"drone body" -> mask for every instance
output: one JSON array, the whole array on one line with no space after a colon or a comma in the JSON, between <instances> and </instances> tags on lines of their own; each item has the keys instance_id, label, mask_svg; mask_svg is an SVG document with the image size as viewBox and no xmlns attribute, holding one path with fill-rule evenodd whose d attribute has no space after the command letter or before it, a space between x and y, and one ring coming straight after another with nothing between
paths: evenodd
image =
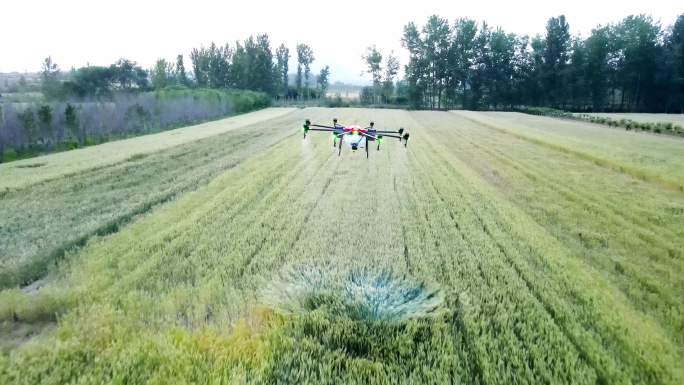
<instances>
[{"instance_id":1,"label":"drone body","mask_svg":"<svg viewBox=\"0 0 684 385\"><path fill-rule=\"evenodd\" d=\"M338 156L340 155L343 142L347 143L353 152L361 148L365 148L367 157L369 156L369 142L377 142L377 150L379 150L384 137L398 138L406 148L409 138L409 133L404 133L403 127L396 131L388 130L376 130L374 127L374 122L370 122L370 126L364 128L357 125L341 125L337 123L337 119L333 119L333 125L331 126L312 124L308 118L303 126L303 135L305 139L308 131L324 131L332 133L333 141L333 147L337 147L338 151Z\"/></svg>"}]
</instances>

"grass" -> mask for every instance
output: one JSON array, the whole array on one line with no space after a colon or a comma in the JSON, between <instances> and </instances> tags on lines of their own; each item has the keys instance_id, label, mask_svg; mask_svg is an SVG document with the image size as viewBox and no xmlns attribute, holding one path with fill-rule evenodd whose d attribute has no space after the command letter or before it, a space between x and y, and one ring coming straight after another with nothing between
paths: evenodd
<instances>
[{"instance_id":1,"label":"grass","mask_svg":"<svg viewBox=\"0 0 684 385\"><path fill-rule=\"evenodd\" d=\"M682 149L684 138L668 137L663 138L643 133L637 133L598 128L593 124L515 113L505 113L495 112L481 113L460 111L455 113L474 120L479 124L511 133L517 136L560 151L566 152L631 175L635 177L649 180L677 190L684 191L684 169L680 166L684 160Z\"/></svg>"},{"instance_id":2,"label":"grass","mask_svg":"<svg viewBox=\"0 0 684 385\"><path fill-rule=\"evenodd\" d=\"M33 179L52 177L54 173L41 174L42 168L72 165L69 175L45 180L40 183L6 191L0 198L0 288L24 285L44 275L48 267L70 250L83 244L94 235L102 235L113 232L136 216L147 212L156 206L205 184L225 170L234 167L256 151L262 151L283 139L287 132L280 131L282 120L274 122L268 118L292 111L271 110L263 113L251 114L199 127L176 130L163 145L146 147L154 138L142 137L127 144L119 142L107 144L105 149L93 148L94 152L102 155L87 169L76 171L87 164L82 162L84 155L73 152L73 159L57 154L41 158L42 163L20 163L18 167L33 166ZM254 121L260 122L259 131L254 132ZM299 118L290 117L287 124L294 124ZM7 165L10 170L16 165Z\"/></svg>"},{"instance_id":3,"label":"grass","mask_svg":"<svg viewBox=\"0 0 684 385\"><path fill-rule=\"evenodd\" d=\"M0 165L0 193L4 190L23 188L47 180L71 175L96 168L108 166L126 161L130 157L152 153L187 143L221 134L239 128L284 115L293 111L292 109L278 108L272 108L225 119L133 138L115 141L96 146L1 164ZM30 165L43 164L39 169L32 169Z\"/></svg>"},{"instance_id":4,"label":"grass","mask_svg":"<svg viewBox=\"0 0 684 385\"><path fill-rule=\"evenodd\" d=\"M295 136L299 123L280 117L283 141L258 151L214 178L210 183L150 211L115 232L90 241L51 272L45 288L30 294L15 289L0 291L0 317L4 322L37 323L58 314L59 324L0 356L0 373L10 383L102 382L107 383L347 383L590 384L603 383L678 384L682 382L683 289L681 253L684 194L589 160L579 154L520 137L520 132L499 128L487 113L465 117L446 112L306 109L299 114L321 122L335 114L342 122L410 127L413 140L406 149L389 141L367 161L364 154L334 153L328 135ZM386 317L348 309L350 303L385 304L412 298L432 309L431 293L438 288L442 301L438 312L416 310ZM430 283L416 297L406 296L424 282ZM668 152L672 138L658 137ZM625 153L621 138L612 145ZM654 175L668 169L648 166ZM561 126L562 133L572 135L571 127Z\"/></svg>"}]
</instances>

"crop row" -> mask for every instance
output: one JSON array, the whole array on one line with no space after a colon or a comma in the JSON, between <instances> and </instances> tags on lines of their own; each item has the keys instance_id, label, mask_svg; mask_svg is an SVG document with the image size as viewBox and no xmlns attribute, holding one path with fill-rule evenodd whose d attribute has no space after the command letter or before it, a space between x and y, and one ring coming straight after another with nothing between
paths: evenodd
<instances>
[{"instance_id":1,"label":"crop row","mask_svg":"<svg viewBox=\"0 0 684 385\"><path fill-rule=\"evenodd\" d=\"M45 275L49 266L70 250L83 244L94 235L112 233L136 216L150 211L153 207L200 187L227 169L235 167L255 152L263 151L284 138L288 133L280 130L283 120L261 123L261 130L255 133L251 126L150 154L140 154L117 164L47 181L8 192L0 196L0 288L27 284ZM297 116L284 121L290 125L299 120Z\"/></svg>"},{"instance_id":2,"label":"crop row","mask_svg":"<svg viewBox=\"0 0 684 385\"><path fill-rule=\"evenodd\" d=\"M675 340L681 339L682 311L672 310L681 307L681 284L677 278L683 268L681 261L681 231L682 219L673 208L684 204L679 193L664 190L647 182L639 181L564 154L540 148L526 142L454 117L458 129L445 131L445 135L452 136L455 153L482 176L491 180L494 185L551 232L586 263L598 269L624 292L637 309L656 317Z\"/></svg>"}]
</instances>

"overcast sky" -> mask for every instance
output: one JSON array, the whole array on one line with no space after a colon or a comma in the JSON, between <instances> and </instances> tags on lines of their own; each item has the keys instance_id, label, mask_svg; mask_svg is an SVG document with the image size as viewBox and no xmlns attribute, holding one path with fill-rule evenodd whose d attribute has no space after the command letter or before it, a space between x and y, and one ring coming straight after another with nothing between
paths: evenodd
<instances>
[{"instance_id":1,"label":"overcast sky","mask_svg":"<svg viewBox=\"0 0 684 385\"><path fill-rule=\"evenodd\" d=\"M580 33L585 37L595 25L615 22L630 14L647 13L667 27L684 11L684 0L633 0L611 1L587 0L561 1L451 1L422 0L403 3L397 0L281 1L272 2L253 0L227 1L195 0L189 1L97 0L4 0L0 6L0 72L39 70L42 59L50 54L62 70L87 65L107 65L122 57L130 58L149 69L160 56L171 60L179 53L186 55L186 67L190 68L189 53L192 48L214 41L218 43L232 42L257 33L269 33L273 48L283 42L293 51L298 41L312 45L316 59L312 68L316 72L324 65L330 65L332 81L364 83L369 76L360 75L364 68L361 56L368 45L375 44L384 52L395 51L403 60L406 55L400 44L402 27L411 20L422 25L429 15L437 14L452 21L459 17L469 17L512 32L531 35L543 33L546 21L551 16L566 14L573 34Z\"/></svg>"}]
</instances>

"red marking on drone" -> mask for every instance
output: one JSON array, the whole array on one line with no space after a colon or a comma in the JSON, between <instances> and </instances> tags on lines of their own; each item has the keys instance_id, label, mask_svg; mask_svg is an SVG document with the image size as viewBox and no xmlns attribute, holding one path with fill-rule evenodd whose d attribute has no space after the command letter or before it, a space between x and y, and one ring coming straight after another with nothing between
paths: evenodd
<instances>
[{"instance_id":1,"label":"red marking on drone","mask_svg":"<svg viewBox=\"0 0 684 385\"><path fill-rule=\"evenodd\" d=\"M366 133L369 131L368 130L358 125L348 125L350 126L345 126L343 129L345 133Z\"/></svg>"}]
</instances>

